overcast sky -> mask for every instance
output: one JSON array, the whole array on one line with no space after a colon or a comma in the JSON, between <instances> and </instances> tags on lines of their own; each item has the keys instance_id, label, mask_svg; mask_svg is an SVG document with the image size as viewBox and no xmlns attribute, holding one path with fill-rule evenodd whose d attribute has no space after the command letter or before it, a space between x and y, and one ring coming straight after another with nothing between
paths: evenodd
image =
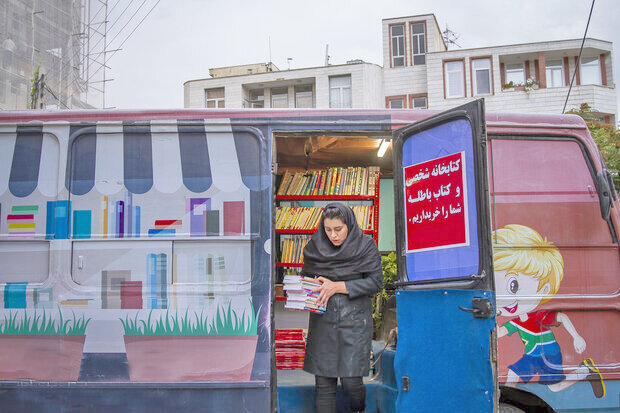
<instances>
[{"instance_id":1,"label":"overcast sky","mask_svg":"<svg viewBox=\"0 0 620 413\"><path fill-rule=\"evenodd\" d=\"M381 20L387 18L434 13L442 31L447 26L459 35L459 46L467 48L582 38L591 4L591 0L523 0L519 2L504 0L344 0L312 0L308 1L286 0L161 0L150 14L107 64L111 67L106 76L113 81L107 83L106 106L120 108L183 108L183 83L189 80L209 77L209 68L269 61L271 52L271 59L281 70L288 67L287 58L292 58L291 69L324 65L326 43L329 44L330 64L341 64L354 58L382 65ZM590 37L614 42L614 75L619 76L620 66L617 54L620 43L620 2L616 0L596 0L588 33ZM148 0L153 6L158 0Z\"/></svg>"}]
</instances>

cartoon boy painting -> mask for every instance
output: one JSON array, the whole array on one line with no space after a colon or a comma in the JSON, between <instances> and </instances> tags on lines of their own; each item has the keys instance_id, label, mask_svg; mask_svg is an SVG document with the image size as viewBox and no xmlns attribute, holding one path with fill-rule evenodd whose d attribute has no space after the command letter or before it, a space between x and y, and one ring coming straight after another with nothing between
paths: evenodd
<instances>
[{"instance_id":1,"label":"cartoon boy painting","mask_svg":"<svg viewBox=\"0 0 620 413\"><path fill-rule=\"evenodd\" d=\"M574 349L580 355L586 350L586 342L578 333L566 313L544 310L534 311L539 305L551 299L557 292L563 277L564 260L557 247L527 226L513 224L494 231L494 265L498 307L502 316L515 317L498 328L498 338L518 333L525 347L525 353L520 360L508 366L507 384L514 386L520 381L528 383L535 375L539 374L539 383L546 384L551 391L557 392L565 389L583 379L588 379L597 398L604 397L605 388L601 373L590 358L585 359L579 367L570 373L569 379L564 375L561 350L550 327L563 326L572 337Z\"/></svg>"}]
</instances>

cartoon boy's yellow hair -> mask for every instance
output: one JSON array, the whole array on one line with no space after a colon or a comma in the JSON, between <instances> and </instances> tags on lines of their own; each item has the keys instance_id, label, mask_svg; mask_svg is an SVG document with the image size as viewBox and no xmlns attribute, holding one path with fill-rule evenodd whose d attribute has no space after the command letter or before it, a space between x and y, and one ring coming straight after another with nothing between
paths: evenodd
<instances>
[{"instance_id":1,"label":"cartoon boy's yellow hair","mask_svg":"<svg viewBox=\"0 0 620 413\"><path fill-rule=\"evenodd\" d=\"M493 237L494 270L499 271L508 271L532 276L538 280L538 292L548 282L550 286L549 296L557 294L563 275L563 259L558 249L549 241L534 230L524 225L512 224L495 231ZM542 299L541 303L548 301L551 297Z\"/></svg>"}]
</instances>

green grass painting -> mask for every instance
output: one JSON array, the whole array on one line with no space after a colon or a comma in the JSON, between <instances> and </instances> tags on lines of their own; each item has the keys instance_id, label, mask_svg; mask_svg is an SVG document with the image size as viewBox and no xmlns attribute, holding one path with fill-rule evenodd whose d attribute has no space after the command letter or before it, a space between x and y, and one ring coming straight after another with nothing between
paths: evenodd
<instances>
[{"instance_id":1,"label":"green grass painting","mask_svg":"<svg viewBox=\"0 0 620 413\"><path fill-rule=\"evenodd\" d=\"M218 307L216 315L209 324L207 319L202 312L198 315L195 311L192 316L187 310L180 318L176 313L172 315L167 311L156 320L151 320L152 310L149 314L147 320L138 320L138 312L133 319L127 315L125 319L120 319L126 335L253 335L257 334L257 324L260 308L255 314L252 309L247 317L245 311L239 317L229 303L226 309ZM250 309L252 304L250 299Z\"/></svg>"},{"instance_id":2,"label":"green grass painting","mask_svg":"<svg viewBox=\"0 0 620 413\"><path fill-rule=\"evenodd\" d=\"M17 312L12 312L5 316L3 321L0 325L0 334L11 335L84 335L85 331L90 319L85 319L83 314L79 319L73 312L73 318L64 320L61 310L58 308L59 317L55 319L44 310L42 315L35 310L32 316L28 315L24 309L23 318L19 318Z\"/></svg>"}]
</instances>

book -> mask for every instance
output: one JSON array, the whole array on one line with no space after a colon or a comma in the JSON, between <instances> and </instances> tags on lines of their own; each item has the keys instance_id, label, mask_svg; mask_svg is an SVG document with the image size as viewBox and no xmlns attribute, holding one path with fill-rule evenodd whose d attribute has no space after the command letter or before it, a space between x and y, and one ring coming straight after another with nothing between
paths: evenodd
<instances>
[{"instance_id":1,"label":"book","mask_svg":"<svg viewBox=\"0 0 620 413\"><path fill-rule=\"evenodd\" d=\"M189 198L189 204L190 236L204 236L205 234L204 212L211 209L211 198Z\"/></svg>"},{"instance_id":2,"label":"book","mask_svg":"<svg viewBox=\"0 0 620 413\"><path fill-rule=\"evenodd\" d=\"M243 235L245 232L245 206L244 201L223 201L223 221L224 226L223 228L225 236L238 235Z\"/></svg>"},{"instance_id":3,"label":"book","mask_svg":"<svg viewBox=\"0 0 620 413\"><path fill-rule=\"evenodd\" d=\"M86 239L91 237L91 210L74 210L73 213L73 239Z\"/></svg>"},{"instance_id":4,"label":"book","mask_svg":"<svg viewBox=\"0 0 620 413\"><path fill-rule=\"evenodd\" d=\"M314 191L314 187L316 186L316 183L318 175L316 172L312 172L310 177L309 180L308 186L306 190L304 195L312 195Z\"/></svg>"},{"instance_id":5,"label":"book","mask_svg":"<svg viewBox=\"0 0 620 413\"><path fill-rule=\"evenodd\" d=\"M117 201L116 204L116 234L117 238L123 238L124 236L124 218L125 214L124 207L124 201Z\"/></svg>"},{"instance_id":6,"label":"book","mask_svg":"<svg viewBox=\"0 0 620 413\"><path fill-rule=\"evenodd\" d=\"M142 309L143 302L142 301L142 281L120 281L120 309Z\"/></svg>"},{"instance_id":7,"label":"book","mask_svg":"<svg viewBox=\"0 0 620 413\"><path fill-rule=\"evenodd\" d=\"M207 236L220 236L220 227L219 210L205 210L203 212L204 234Z\"/></svg>"},{"instance_id":8,"label":"book","mask_svg":"<svg viewBox=\"0 0 620 413\"><path fill-rule=\"evenodd\" d=\"M140 233L140 213L141 207L139 206L133 206L132 211L132 228L133 236L138 238L141 234Z\"/></svg>"},{"instance_id":9,"label":"book","mask_svg":"<svg viewBox=\"0 0 620 413\"><path fill-rule=\"evenodd\" d=\"M102 236L103 238L107 238L108 234L108 196L103 196L101 203L101 210L102 212L101 216L102 232Z\"/></svg>"},{"instance_id":10,"label":"book","mask_svg":"<svg viewBox=\"0 0 620 413\"><path fill-rule=\"evenodd\" d=\"M277 195L285 195L289 185L292 178L292 175L287 169L284 174L277 192Z\"/></svg>"}]
</instances>

